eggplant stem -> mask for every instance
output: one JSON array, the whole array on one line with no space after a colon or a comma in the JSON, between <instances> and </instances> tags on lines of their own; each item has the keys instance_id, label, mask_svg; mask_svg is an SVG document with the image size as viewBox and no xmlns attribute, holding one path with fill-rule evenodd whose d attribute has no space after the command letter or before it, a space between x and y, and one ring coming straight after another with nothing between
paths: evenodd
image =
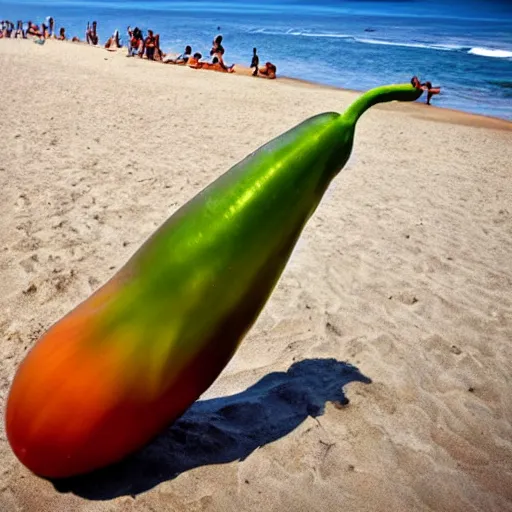
<instances>
[{"instance_id":1,"label":"eggplant stem","mask_svg":"<svg viewBox=\"0 0 512 512\"><path fill-rule=\"evenodd\" d=\"M370 90L365 93L350 105L343 115L343 119L355 124L361 115L372 106L379 103L394 101L414 101L422 95L423 89L414 87L410 84L392 84L378 87Z\"/></svg>"}]
</instances>

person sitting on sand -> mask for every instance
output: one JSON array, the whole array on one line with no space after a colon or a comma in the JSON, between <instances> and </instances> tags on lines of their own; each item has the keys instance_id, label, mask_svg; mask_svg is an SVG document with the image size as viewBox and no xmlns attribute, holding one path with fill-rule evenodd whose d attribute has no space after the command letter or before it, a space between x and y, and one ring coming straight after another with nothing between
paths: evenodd
<instances>
[{"instance_id":1,"label":"person sitting on sand","mask_svg":"<svg viewBox=\"0 0 512 512\"><path fill-rule=\"evenodd\" d=\"M143 58L145 52L144 39L142 31L138 28L136 27L134 30L133 40L137 45L137 54L139 58Z\"/></svg>"},{"instance_id":2,"label":"person sitting on sand","mask_svg":"<svg viewBox=\"0 0 512 512\"><path fill-rule=\"evenodd\" d=\"M252 76L257 76L258 72L259 62L259 58L257 54L257 48L253 48L253 54L250 66L251 69L255 68L252 74Z\"/></svg>"},{"instance_id":3,"label":"person sitting on sand","mask_svg":"<svg viewBox=\"0 0 512 512\"><path fill-rule=\"evenodd\" d=\"M200 69L212 70L222 72L234 72L234 64L228 67L224 65L222 65L217 57L213 57L211 64L207 62L201 63Z\"/></svg>"},{"instance_id":4,"label":"person sitting on sand","mask_svg":"<svg viewBox=\"0 0 512 512\"><path fill-rule=\"evenodd\" d=\"M97 22L93 20L92 25L91 27L89 23L87 24L86 35L86 42L89 44L93 45L97 45L99 42L99 38L97 32Z\"/></svg>"},{"instance_id":5,"label":"person sitting on sand","mask_svg":"<svg viewBox=\"0 0 512 512\"><path fill-rule=\"evenodd\" d=\"M188 58L187 65L194 69L201 69L218 71L223 72L234 72L234 65L227 67L220 63L217 57L214 57L212 62L201 62L202 54L197 51L193 56Z\"/></svg>"},{"instance_id":6,"label":"person sitting on sand","mask_svg":"<svg viewBox=\"0 0 512 512\"><path fill-rule=\"evenodd\" d=\"M113 50L118 49L122 47L120 40L119 30L116 30L112 36L106 42L104 47L107 49Z\"/></svg>"},{"instance_id":7,"label":"person sitting on sand","mask_svg":"<svg viewBox=\"0 0 512 512\"><path fill-rule=\"evenodd\" d=\"M223 68L224 67L227 71L228 67L225 64L223 59L224 59L225 48L222 45L223 35L219 35L215 37L212 43L212 47L210 50L210 55L212 59L211 62L213 65L213 59L217 58L217 60Z\"/></svg>"},{"instance_id":8,"label":"person sitting on sand","mask_svg":"<svg viewBox=\"0 0 512 512\"><path fill-rule=\"evenodd\" d=\"M175 58L166 58L163 62L174 64L186 64L191 56L192 56L192 50L191 46L187 45L185 48L184 52Z\"/></svg>"},{"instance_id":9,"label":"person sitting on sand","mask_svg":"<svg viewBox=\"0 0 512 512\"><path fill-rule=\"evenodd\" d=\"M75 35L72 39L72 42L81 42L79 38L76 36Z\"/></svg>"},{"instance_id":10,"label":"person sitting on sand","mask_svg":"<svg viewBox=\"0 0 512 512\"><path fill-rule=\"evenodd\" d=\"M276 73L277 69L275 65L270 62L266 62L264 66L260 67L259 67L258 71L259 75L265 78L271 79L275 79L276 77Z\"/></svg>"},{"instance_id":11,"label":"person sitting on sand","mask_svg":"<svg viewBox=\"0 0 512 512\"><path fill-rule=\"evenodd\" d=\"M177 62L175 63L179 63L181 60L183 63L187 63L188 59L191 57L192 53L192 49L190 45L187 45L185 48L184 53L181 54L176 60Z\"/></svg>"},{"instance_id":12,"label":"person sitting on sand","mask_svg":"<svg viewBox=\"0 0 512 512\"><path fill-rule=\"evenodd\" d=\"M34 24L30 21L28 21L28 24L27 35L38 37L42 37L42 33L40 31L38 26Z\"/></svg>"},{"instance_id":13,"label":"person sitting on sand","mask_svg":"<svg viewBox=\"0 0 512 512\"><path fill-rule=\"evenodd\" d=\"M222 45L223 36L221 35L217 35L212 42L212 47L210 50L210 55L213 59L214 56L218 56L222 57L224 55L225 51L223 46Z\"/></svg>"},{"instance_id":14,"label":"person sitting on sand","mask_svg":"<svg viewBox=\"0 0 512 512\"><path fill-rule=\"evenodd\" d=\"M2 26L0 30L0 37L11 38L12 34L14 30L14 25L11 21L6 20L2 22Z\"/></svg>"},{"instance_id":15,"label":"person sitting on sand","mask_svg":"<svg viewBox=\"0 0 512 512\"><path fill-rule=\"evenodd\" d=\"M61 27L59 31L59 35L57 39L57 40L62 41L66 41L67 39L65 32L65 28L63 27Z\"/></svg>"},{"instance_id":16,"label":"person sitting on sand","mask_svg":"<svg viewBox=\"0 0 512 512\"><path fill-rule=\"evenodd\" d=\"M154 60L157 61L163 61L163 60L166 55L161 49L160 46L160 36L159 34L155 34L155 45Z\"/></svg>"},{"instance_id":17,"label":"person sitting on sand","mask_svg":"<svg viewBox=\"0 0 512 512\"><path fill-rule=\"evenodd\" d=\"M14 24L10 21L6 20L2 22L2 26L0 31L1 37L10 38L11 38L12 34L14 30Z\"/></svg>"},{"instance_id":18,"label":"person sitting on sand","mask_svg":"<svg viewBox=\"0 0 512 512\"><path fill-rule=\"evenodd\" d=\"M201 68L203 64L200 60L202 58L202 54L198 52L196 52L188 59L187 64L190 67L194 69L199 69Z\"/></svg>"},{"instance_id":19,"label":"person sitting on sand","mask_svg":"<svg viewBox=\"0 0 512 512\"><path fill-rule=\"evenodd\" d=\"M142 58L144 54L144 41L143 36L141 30L137 27L134 28L133 31L129 27L128 29L130 37L128 48L128 57L131 57L137 55Z\"/></svg>"},{"instance_id":20,"label":"person sitting on sand","mask_svg":"<svg viewBox=\"0 0 512 512\"><path fill-rule=\"evenodd\" d=\"M156 42L157 42L152 30L148 30L148 34L144 42L146 54L146 56L148 60L154 60L154 56L156 47Z\"/></svg>"}]
</instances>

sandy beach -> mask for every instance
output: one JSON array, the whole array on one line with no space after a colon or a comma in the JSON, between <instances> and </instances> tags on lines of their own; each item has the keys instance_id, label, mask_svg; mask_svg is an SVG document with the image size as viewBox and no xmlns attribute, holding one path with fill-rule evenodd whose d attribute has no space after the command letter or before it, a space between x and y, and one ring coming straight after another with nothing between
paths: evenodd
<instances>
[{"instance_id":1,"label":"sandy beach","mask_svg":"<svg viewBox=\"0 0 512 512\"><path fill-rule=\"evenodd\" d=\"M352 157L310 220L269 303L222 375L185 416L147 447L115 467L59 485L32 475L14 456L4 434L4 405L16 368L39 335L111 277L162 222L200 190L262 144L310 116L326 111L343 111L359 94L285 79L267 80L148 62L80 44L49 42L41 46L25 40L0 40L0 138L0 278L0 510L4 512L295 511L441 511L445 512L512 511L512 122L424 106L424 97L416 104L388 104L372 108L359 122Z\"/></svg>"}]
</instances>

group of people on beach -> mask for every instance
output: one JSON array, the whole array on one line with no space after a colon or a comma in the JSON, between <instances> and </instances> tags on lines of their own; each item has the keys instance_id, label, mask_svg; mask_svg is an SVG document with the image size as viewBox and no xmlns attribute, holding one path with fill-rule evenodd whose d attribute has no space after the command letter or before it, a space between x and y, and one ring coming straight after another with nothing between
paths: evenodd
<instances>
[{"instance_id":1,"label":"group of people on beach","mask_svg":"<svg viewBox=\"0 0 512 512\"><path fill-rule=\"evenodd\" d=\"M193 53L190 45L186 46L183 53L176 57L164 56L162 61L166 63L186 65L196 69L209 69L218 71L235 72L235 64L227 66L224 61L224 55L225 51L222 44L223 38L221 34L214 38L209 54L211 60L201 60L203 56L200 52ZM275 65L270 62L266 62L264 66L259 66L259 58L257 54L257 48L253 48L253 55L250 66L253 76L261 76L267 78L275 78L277 69Z\"/></svg>"},{"instance_id":2,"label":"group of people on beach","mask_svg":"<svg viewBox=\"0 0 512 512\"><path fill-rule=\"evenodd\" d=\"M228 66L224 60L225 50L223 44L223 36L219 34L213 39L208 58L204 60L201 52L193 52L191 46L187 45L182 53L176 56L164 53L160 47L160 36L151 30L147 30L147 34L145 38L140 28L127 27L128 41L128 57L138 57L170 64L184 65L196 69L204 69L230 73L235 71L235 64ZM253 48L253 57L251 63L252 75L275 79L277 70L276 66L269 61L263 66L259 66L259 59L256 48ZM105 48L112 50L122 48L118 30L105 42Z\"/></svg>"},{"instance_id":3,"label":"group of people on beach","mask_svg":"<svg viewBox=\"0 0 512 512\"><path fill-rule=\"evenodd\" d=\"M208 58L204 60L201 52L193 52L192 47L188 44L182 53L176 56L164 53L160 47L160 36L148 29L145 37L140 28L127 27L127 57L137 57L168 64L183 65L196 69L201 69L232 73L236 71L235 63L229 66L224 62L225 50L223 44L223 35L218 35L213 39ZM18 20L15 28L14 22L6 20L0 21L0 38L34 38L35 42L43 44L46 39L68 40L64 26L60 28L57 35L54 18L49 17L39 26L31 21L25 22ZM251 75L271 79L276 78L277 67L272 63L267 61L263 66L259 66L259 57L257 53L257 48L253 48L253 53L250 65ZM426 102L429 106L432 96L440 93L440 87L433 87L430 81L422 83L416 76L411 79L412 85L427 92ZM87 24L85 35L85 42L90 45L99 46L99 39L97 21ZM108 39L104 45L107 50L114 51L123 48L119 31L117 30ZM70 41L81 42L79 38L75 36Z\"/></svg>"},{"instance_id":4,"label":"group of people on beach","mask_svg":"<svg viewBox=\"0 0 512 512\"><path fill-rule=\"evenodd\" d=\"M127 27L127 56L143 58L168 64L184 65L196 69L201 69L232 73L237 70L235 63L229 66L224 61L225 50L223 44L223 36L219 34L213 39L208 58L204 59L200 51L193 52L190 45L186 46L183 53L177 56L164 53L160 47L160 36L148 29L145 37L140 28ZM33 38L36 43L43 45L46 39L69 40L64 26L56 33L54 18L48 17L40 27L30 21L26 22L18 21L15 30L13 22L6 20L0 22L0 37L15 38ZM276 78L277 68L272 62L266 62L263 66L259 66L259 57L257 53L257 48L253 48L253 55L250 65L251 75L271 79ZM99 47L99 39L97 21L87 24L85 35L85 43ZM104 45L107 50L115 51L124 47L118 29L108 39ZM70 41L81 42L79 38L75 36Z\"/></svg>"},{"instance_id":5,"label":"group of people on beach","mask_svg":"<svg viewBox=\"0 0 512 512\"><path fill-rule=\"evenodd\" d=\"M40 44L43 44L46 39L54 39L63 41L68 40L64 27L59 28L58 35L55 26L55 22L53 17L47 17L44 23L39 26L31 21L23 22L22 20L18 20L15 28L14 23L8 20L0 20L0 38L21 38L23 39L32 38ZM73 37L72 42L80 42L79 37Z\"/></svg>"},{"instance_id":6,"label":"group of people on beach","mask_svg":"<svg viewBox=\"0 0 512 512\"><path fill-rule=\"evenodd\" d=\"M8 20L4 20L0 21L0 38L21 38L25 39L32 37L41 40L52 38L60 40L66 40L65 29L61 28L58 35L55 30L55 23L53 17L47 17L44 24L43 22L40 27L31 21L25 22L18 20L15 27L14 23ZM79 41L79 38L73 38L73 41Z\"/></svg>"}]
</instances>

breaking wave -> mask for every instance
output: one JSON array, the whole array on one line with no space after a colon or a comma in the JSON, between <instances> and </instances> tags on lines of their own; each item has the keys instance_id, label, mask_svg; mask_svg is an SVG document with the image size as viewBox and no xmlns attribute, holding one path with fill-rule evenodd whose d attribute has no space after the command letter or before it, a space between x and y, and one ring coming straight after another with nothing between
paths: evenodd
<instances>
[{"instance_id":1,"label":"breaking wave","mask_svg":"<svg viewBox=\"0 0 512 512\"><path fill-rule=\"evenodd\" d=\"M460 52L483 57L496 58L503 58L512 59L512 51L501 49L496 49L449 44L432 44L416 42L386 41L388 40L369 38L363 38L343 33L302 31L294 29L289 29L285 31L279 31L260 28L250 31L254 34L260 34L282 36L289 36L315 38L324 38L341 39L362 44L402 47L409 48L418 48L438 51L455 52Z\"/></svg>"}]
</instances>

